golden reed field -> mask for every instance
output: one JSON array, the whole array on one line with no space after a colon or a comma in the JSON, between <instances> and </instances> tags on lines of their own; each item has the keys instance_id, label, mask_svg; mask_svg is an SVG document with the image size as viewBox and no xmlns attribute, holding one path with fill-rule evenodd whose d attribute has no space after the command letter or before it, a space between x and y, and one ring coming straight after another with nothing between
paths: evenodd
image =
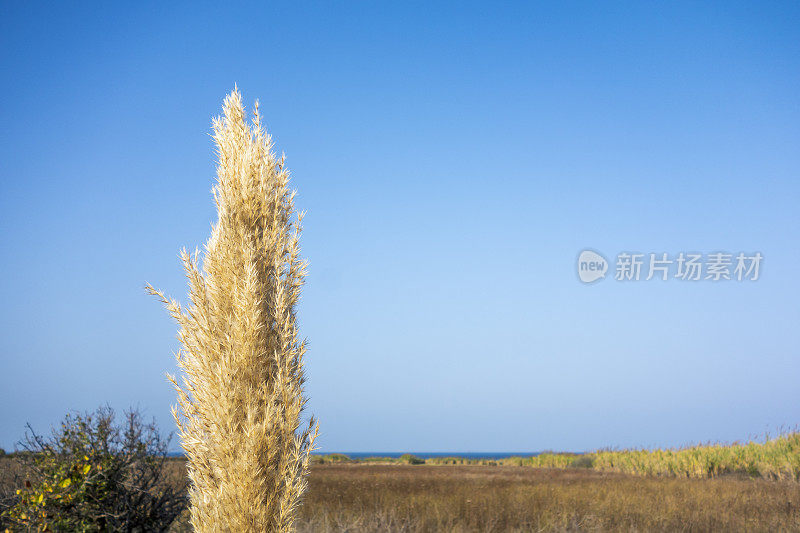
<instances>
[{"instance_id":1,"label":"golden reed field","mask_svg":"<svg viewBox=\"0 0 800 533\"><path fill-rule=\"evenodd\" d=\"M729 475L712 479L663 478L601 472L585 469L552 469L506 466L469 466L323 464L312 467L305 505L301 508L298 529L304 532L372 532L383 531L406 532L459 531L468 532L537 531L800 531L800 483Z\"/></svg>"}]
</instances>

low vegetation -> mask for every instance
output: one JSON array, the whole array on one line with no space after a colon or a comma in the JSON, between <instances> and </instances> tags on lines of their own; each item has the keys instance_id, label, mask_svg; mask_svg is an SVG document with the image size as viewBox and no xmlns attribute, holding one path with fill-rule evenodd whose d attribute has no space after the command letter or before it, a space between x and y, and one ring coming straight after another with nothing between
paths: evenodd
<instances>
[{"instance_id":1,"label":"low vegetation","mask_svg":"<svg viewBox=\"0 0 800 533\"><path fill-rule=\"evenodd\" d=\"M93 413L67 415L60 426L47 437L37 434L30 427L20 452L4 459L0 487L0 523L4 527L25 531L164 531L186 507L186 474L166 469L168 440L162 439L154 424L145 423L137 411L128 411L121 425L116 425L113 410L104 406Z\"/></svg>"},{"instance_id":2,"label":"low vegetation","mask_svg":"<svg viewBox=\"0 0 800 533\"><path fill-rule=\"evenodd\" d=\"M334 463L457 465L484 466L524 466L538 468L584 468L607 472L615 472L640 475L697 478L716 477L728 474L737 474L774 480L800 481L800 432L784 434L764 442L735 443L730 445L713 444L676 449L601 451L583 454L547 452L533 456L516 456L495 459L458 457L433 457L424 459L408 454L398 458L382 457L373 457L354 459L342 454L320 455L314 456L313 462L317 464Z\"/></svg>"},{"instance_id":3,"label":"low vegetation","mask_svg":"<svg viewBox=\"0 0 800 533\"><path fill-rule=\"evenodd\" d=\"M778 480L800 481L800 433L789 433L762 443L750 442L745 444L696 446L673 450L647 450L603 451L592 454L593 468L600 470L647 475L687 477L692 478L715 477L726 474L737 473L755 477Z\"/></svg>"}]
</instances>

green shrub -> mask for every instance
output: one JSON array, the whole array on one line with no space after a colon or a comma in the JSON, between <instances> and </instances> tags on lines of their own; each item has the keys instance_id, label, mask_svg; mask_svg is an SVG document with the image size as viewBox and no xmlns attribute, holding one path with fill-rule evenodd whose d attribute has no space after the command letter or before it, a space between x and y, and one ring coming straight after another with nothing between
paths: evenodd
<instances>
[{"instance_id":1,"label":"green shrub","mask_svg":"<svg viewBox=\"0 0 800 533\"><path fill-rule=\"evenodd\" d=\"M434 457L430 458L425 461L426 464L439 465L452 465L469 464L468 462L469 460L464 458L453 456L449 456L445 457Z\"/></svg>"},{"instance_id":2,"label":"green shrub","mask_svg":"<svg viewBox=\"0 0 800 533\"><path fill-rule=\"evenodd\" d=\"M590 455L581 455L572 460L569 466L573 468L592 468L594 464L594 458Z\"/></svg>"},{"instance_id":3,"label":"green shrub","mask_svg":"<svg viewBox=\"0 0 800 533\"><path fill-rule=\"evenodd\" d=\"M390 457L378 456L372 456L368 457L364 457L353 461L359 463L378 464L382 463L387 464L392 464L397 462L397 460Z\"/></svg>"},{"instance_id":4,"label":"green shrub","mask_svg":"<svg viewBox=\"0 0 800 533\"><path fill-rule=\"evenodd\" d=\"M314 464L339 463L351 462L350 457L344 454L336 453L331 454L323 455L312 455L310 459L311 463Z\"/></svg>"},{"instance_id":5,"label":"green shrub","mask_svg":"<svg viewBox=\"0 0 800 533\"><path fill-rule=\"evenodd\" d=\"M402 463L409 464L413 465L424 464L425 460L421 458L411 454L404 454L398 459Z\"/></svg>"},{"instance_id":6,"label":"green shrub","mask_svg":"<svg viewBox=\"0 0 800 533\"><path fill-rule=\"evenodd\" d=\"M46 438L36 434L30 426L22 444L23 452L17 455L26 478L16 493L16 502L2 513L3 522L16 530L63 531L165 531L186 506L184 485L167 478L165 466L168 441L162 439L153 423L145 424L136 410L127 412L122 427L115 426L113 409L103 406L93 413L66 415L59 429L54 429L51 437Z\"/></svg>"}]
</instances>

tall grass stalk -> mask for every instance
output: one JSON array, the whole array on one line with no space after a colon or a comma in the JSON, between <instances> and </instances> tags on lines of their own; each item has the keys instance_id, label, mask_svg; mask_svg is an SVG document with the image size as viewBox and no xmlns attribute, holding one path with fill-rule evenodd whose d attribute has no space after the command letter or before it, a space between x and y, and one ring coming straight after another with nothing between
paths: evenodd
<instances>
[{"instance_id":1,"label":"tall grass stalk","mask_svg":"<svg viewBox=\"0 0 800 533\"><path fill-rule=\"evenodd\" d=\"M305 401L303 397L305 341L298 340L296 309L308 264L300 258L299 236L302 213L296 214L284 157L275 156L271 139L263 129L257 103L251 125L247 122L240 93L236 89L224 99L224 114L212 122L218 159L217 178L213 191L219 216L198 265L198 251L192 256L183 249L181 257L189 285L189 302L185 307L148 285L148 291L160 297L179 325L177 363L182 372L182 380L169 376L178 393L178 406L172 408L189 465L191 524L198 531L291 531L306 485L310 453L317 430L313 417L308 427L300 428Z\"/></svg>"}]
</instances>

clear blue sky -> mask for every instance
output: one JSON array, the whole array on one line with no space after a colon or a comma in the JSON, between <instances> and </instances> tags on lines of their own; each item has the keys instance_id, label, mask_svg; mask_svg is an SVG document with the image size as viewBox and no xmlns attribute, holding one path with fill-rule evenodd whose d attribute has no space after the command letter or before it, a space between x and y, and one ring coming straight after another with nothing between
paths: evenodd
<instances>
[{"instance_id":1,"label":"clear blue sky","mask_svg":"<svg viewBox=\"0 0 800 533\"><path fill-rule=\"evenodd\" d=\"M308 211L303 249L312 266L300 311L302 332L308 338L309 410L320 417L322 450L377 451L485 451L586 450L604 446L669 446L708 440L734 440L800 421L800 209L800 4L795 2L641 3L554 2L550 4L386 2L243 4L232 6L4 2L0 7L0 239L0 403L0 445L11 449L29 421L43 431L70 409L138 404L169 430L174 395L163 374L172 370L176 328L159 304L142 290L146 280L182 299L186 290L176 252L203 244L215 217L210 191L215 173L209 123L236 82L248 103L260 98L268 128L291 169L300 207ZM760 281L748 283L616 282L610 278L588 287L577 281L575 259L586 246L612 257L619 252L760 251L765 257Z\"/></svg>"}]
</instances>

